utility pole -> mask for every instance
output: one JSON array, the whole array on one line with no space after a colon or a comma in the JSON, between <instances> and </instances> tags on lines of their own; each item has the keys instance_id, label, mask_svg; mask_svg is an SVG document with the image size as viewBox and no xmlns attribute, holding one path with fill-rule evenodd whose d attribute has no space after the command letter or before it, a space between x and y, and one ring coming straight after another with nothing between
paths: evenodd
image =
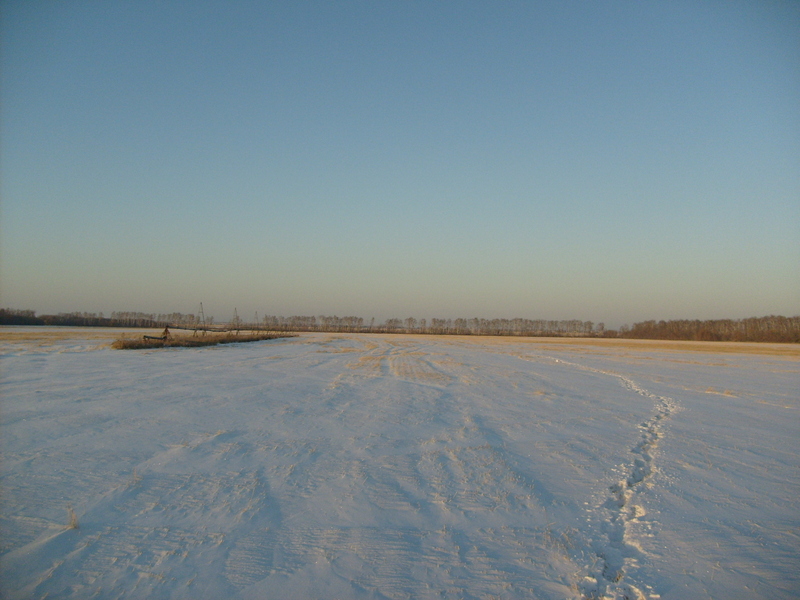
<instances>
[{"instance_id":1,"label":"utility pole","mask_svg":"<svg viewBox=\"0 0 800 600\"><path fill-rule=\"evenodd\" d=\"M201 301L200 306L199 317L199 323L201 327L203 337L206 333L206 328L205 317L203 309L203 305ZM197 335L197 328L196 327L193 335Z\"/></svg>"}]
</instances>

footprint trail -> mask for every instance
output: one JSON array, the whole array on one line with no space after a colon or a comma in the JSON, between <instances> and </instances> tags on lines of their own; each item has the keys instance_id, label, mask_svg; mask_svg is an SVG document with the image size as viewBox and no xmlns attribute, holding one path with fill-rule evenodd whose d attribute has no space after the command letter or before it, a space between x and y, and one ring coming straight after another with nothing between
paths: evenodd
<instances>
[{"instance_id":1,"label":"footprint trail","mask_svg":"<svg viewBox=\"0 0 800 600\"><path fill-rule=\"evenodd\" d=\"M644 388L628 377L614 372L595 368L552 357L541 357L570 367L616 378L624 388L654 402L653 416L638 426L641 431L639 442L629 451L634 455L632 463L625 467L622 478L609 486L607 499L600 506L602 517L599 537L591 542L592 550L598 559L597 563L588 569L589 573L580 585L583 599L647 600L648 596L641 588L647 584L637 582L639 586L630 583L631 575L643 557L642 551L630 537L631 525L645 514L644 508L637 502L638 495L653 485L652 478L657 471L656 460L657 448L665 433L665 424L672 415L682 409L679 403L671 398L655 394Z\"/></svg>"}]
</instances>

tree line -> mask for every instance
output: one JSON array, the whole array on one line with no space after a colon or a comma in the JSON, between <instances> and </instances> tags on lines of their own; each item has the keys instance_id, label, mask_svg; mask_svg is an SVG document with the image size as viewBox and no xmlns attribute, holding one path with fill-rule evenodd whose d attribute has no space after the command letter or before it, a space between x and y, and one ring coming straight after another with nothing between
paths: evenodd
<instances>
[{"instance_id":1,"label":"tree line","mask_svg":"<svg viewBox=\"0 0 800 600\"><path fill-rule=\"evenodd\" d=\"M766 316L734 320L730 319L714 320L693 320L647 321L635 324L629 328L625 326L620 327L619 337L641 339L720 341L783 342L800 343L800 317Z\"/></svg>"},{"instance_id":2,"label":"tree line","mask_svg":"<svg viewBox=\"0 0 800 600\"><path fill-rule=\"evenodd\" d=\"M603 323L577 320L491 319L477 318L390 318L381 323L354 316L296 316L286 317L269 315L246 322L234 311L233 320L215 326L237 330L255 330L281 332L397 333L414 334L516 336L533 337L597 337L643 339L719 341L781 342L800 343L800 317L767 316L742 319L645 321L630 326L624 325L618 330L606 329ZM215 327L213 317L179 313L112 312L109 318L102 313L76 312L37 316L33 310L0 309L0 325L38 325L160 328L166 326L201 329Z\"/></svg>"},{"instance_id":3,"label":"tree line","mask_svg":"<svg viewBox=\"0 0 800 600\"><path fill-rule=\"evenodd\" d=\"M112 312L110 317L105 317L103 312L97 313L81 312L59 313L55 315L45 315L37 316L35 311L4 308L0 310L0 325L30 325L53 326L94 327L121 327L154 328L163 327L167 325L184 326L192 327L199 323L199 319L195 315L178 313L160 314L136 312ZM205 320L208 325L213 324L213 318Z\"/></svg>"},{"instance_id":4,"label":"tree line","mask_svg":"<svg viewBox=\"0 0 800 600\"><path fill-rule=\"evenodd\" d=\"M362 317L348 316L344 317L332 316L294 316L290 317L266 316L257 323L256 327L279 331L363 332L368 333L442 334L451 335L541 336L600 336L605 334L604 324L600 323L596 327L592 321L568 320L493 319L475 318L446 318L418 319L410 317L404 319L390 318L378 324L372 318L368 324Z\"/></svg>"}]
</instances>

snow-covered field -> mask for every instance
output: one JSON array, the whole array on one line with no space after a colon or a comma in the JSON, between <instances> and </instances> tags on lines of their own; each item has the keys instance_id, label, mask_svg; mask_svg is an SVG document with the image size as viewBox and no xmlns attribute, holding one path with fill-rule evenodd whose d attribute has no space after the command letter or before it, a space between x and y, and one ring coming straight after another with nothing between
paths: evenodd
<instances>
[{"instance_id":1,"label":"snow-covered field","mask_svg":"<svg viewBox=\"0 0 800 600\"><path fill-rule=\"evenodd\" d=\"M0 571L3 598L321 598L539 598L786 599L800 597L800 355L797 347L739 346L522 339L306 334L293 339L195 349L116 351L107 346L117 332L74 329L49 338L43 328L4 328L0 335L2 382L2 492ZM73 510L79 527L66 528Z\"/></svg>"}]
</instances>

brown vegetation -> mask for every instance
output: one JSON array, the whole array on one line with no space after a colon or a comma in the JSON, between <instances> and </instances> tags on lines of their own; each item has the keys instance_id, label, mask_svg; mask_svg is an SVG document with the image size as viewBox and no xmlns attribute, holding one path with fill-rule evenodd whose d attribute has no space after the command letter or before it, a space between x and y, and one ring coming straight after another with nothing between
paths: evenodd
<instances>
[{"instance_id":1,"label":"brown vegetation","mask_svg":"<svg viewBox=\"0 0 800 600\"><path fill-rule=\"evenodd\" d=\"M495 337L491 343L498 344L529 344L539 349L556 352L568 348L572 350L580 348L581 352L620 355L627 353L636 354L640 352L673 352L684 353L689 352L739 354L753 354L785 357L794 360L800 359L800 344L753 342L733 342L644 339L596 337L592 338L564 337L530 337L522 339L507 337ZM474 336L464 336L457 339L463 342L471 341L478 344L483 343L483 340Z\"/></svg>"},{"instance_id":2,"label":"brown vegetation","mask_svg":"<svg viewBox=\"0 0 800 600\"><path fill-rule=\"evenodd\" d=\"M134 338L120 338L112 343L112 349L144 349L178 347L197 347L233 343L239 343L261 341L279 338L292 337L292 335L268 333L243 334L227 333L220 335L213 334L200 336L170 336L166 338L157 338L145 336Z\"/></svg>"}]
</instances>

